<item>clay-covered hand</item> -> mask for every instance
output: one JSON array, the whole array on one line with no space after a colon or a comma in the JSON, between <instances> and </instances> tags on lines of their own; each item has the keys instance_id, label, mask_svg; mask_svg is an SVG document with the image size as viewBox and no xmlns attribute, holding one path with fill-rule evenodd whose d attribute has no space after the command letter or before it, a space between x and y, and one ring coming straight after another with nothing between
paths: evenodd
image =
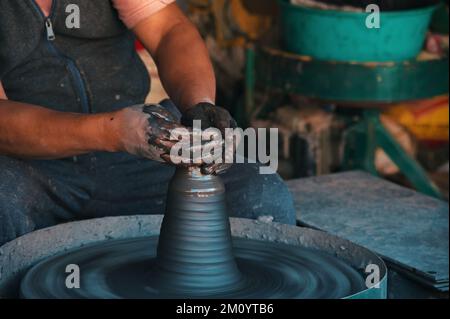
<instances>
[{"instance_id":1,"label":"clay-covered hand","mask_svg":"<svg viewBox=\"0 0 450 319\"><path fill-rule=\"evenodd\" d=\"M202 131L212 127L220 130L223 136L225 136L225 128L237 128L237 124L230 114L227 110L223 108L210 103L204 103L200 103L193 107L187 110L183 115L181 120L182 124L188 127L192 127L195 120L200 120Z\"/></svg>"},{"instance_id":2,"label":"clay-covered hand","mask_svg":"<svg viewBox=\"0 0 450 319\"><path fill-rule=\"evenodd\" d=\"M194 125L194 121L201 121L201 129L204 130L211 128L219 129L224 140L230 136L226 134L226 129L229 128L233 129L237 128L237 124L229 112L223 108L210 103L200 103L191 108L184 113L181 121L184 126L191 127ZM233 165L230 163L226 163L226 158L231 159L233 158L240 140L239 138L234 137L231 141L228 139L228 143L223 143L222 156L222 163L217 163L206 164L201 167L204 174L218 174L226 170Z\"/></svg>"},{"instance_id":3,"label":"clay-covered hand","mask_svg":"<svg viewBox=\"0 0 450 319\"><path fill-rule=\"evenodd\" d=\"M111 119L112 120L116 138L119 144L118 149L125 152L142 157L161 162L170 162L170 149L179 141L170 133L175 129L181 129L185 131L187 129L179 124L174 116L168 111L160 105L139 105L126 108L116 112Z\"/></svg>"}]
</instances>

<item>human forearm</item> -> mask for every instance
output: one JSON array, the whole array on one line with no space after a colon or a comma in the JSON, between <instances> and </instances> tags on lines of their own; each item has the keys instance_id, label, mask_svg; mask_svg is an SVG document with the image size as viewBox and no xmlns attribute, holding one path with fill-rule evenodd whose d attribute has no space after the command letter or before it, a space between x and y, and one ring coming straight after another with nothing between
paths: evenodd
<instances>
[{"instance_id":1,"label":"human forearm","mask_svg":"<svg viewBox=\"0 0 450 319\"><path fill-rule=\"evenodd\" d=\"M168 35L160 47L155 58L159 68L161 78L169 94L180 107L183 111L201 102L206 102L215 103L216 93L216 81L212 66L206 48L197 32L194 28L180 24L173 29ZM178 35L184 32L188 32L182 38Z\"/></svg>"},{"instance_id":2,"label":"human forearm","mask_svg":"<svg viewBox=\"0 0 450 319\"><path fill-rule=\"evenodd\" d=\"M216 95L216 82L214 73L207 49L201 37L195 27L179 10L174 4L158 17L151 17L143 21L136 26L134 30L138 37L156 61L161 79L166 90L171 98L175 103L183 111L201 102L207 102L214 103ZM171 21L171 24L161 27L161 21Z\"/></svg>"},{"instance_id":3,"label":"human forearm","mask_svg":"<svg viewBox=\"0 0 450 319\"><path fill-rule=\"evenodd\" d=\"M117 147L114 136L107 129L106 122L111 119L112 114L87 115L54 111L42 107L0 99L0 154L25 158L42 159L55 159L78 155L94 151L115 151Z\"/></svg>"},{"instance_id":4,"label":"human forearm","mask_svg":"<svg viewBox=\"0 0 450 319\"><path fill-rule=\"evenodd\" d=\"M201 121L201 129L218 128L223 135L229 128L235 128L237 124L228 111L215 105L216 91L216 81L213 69L206 46L196 28L183 14L176 4L173 4L137 24L133 29L135 33L155 60L157 65L162 82L170 97L181 110L183 114L181 122L185 126L192 127L196 121ZM228 165L213 165L203 165L203 172L207 174L216 173L226 169ZM234 143L228 143L232 145L224 150L223 154L234 154L235 146L240 142L237 138Z\"/></svg>"}]
</instances>

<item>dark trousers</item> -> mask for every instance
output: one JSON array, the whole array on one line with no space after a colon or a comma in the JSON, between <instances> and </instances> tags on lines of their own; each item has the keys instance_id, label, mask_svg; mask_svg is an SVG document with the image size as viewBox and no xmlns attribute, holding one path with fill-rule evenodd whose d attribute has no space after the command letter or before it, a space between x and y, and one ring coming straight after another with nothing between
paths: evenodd
<instances>
[{"instance_id":1,"label":"dark trousers","mask_svg":"<svg viewBox=\"0 0 450 319\"><path fill-rule=\"evenodd\" d=\"M174 172L172 166L140 158L124 153L94 153L72 158L59 160L22 160L0 155L0 246L5 243L31 231L70 221L108 216L136 215L141 214L164 214L168 184ZM226 187L229 216L255 219L259 216L273 216L275 222L295 224L296 219L293 201L287 188L278 175L260 175L258 164L235 164L231 169L221 175Z\"/></svg>"}]
</instances>

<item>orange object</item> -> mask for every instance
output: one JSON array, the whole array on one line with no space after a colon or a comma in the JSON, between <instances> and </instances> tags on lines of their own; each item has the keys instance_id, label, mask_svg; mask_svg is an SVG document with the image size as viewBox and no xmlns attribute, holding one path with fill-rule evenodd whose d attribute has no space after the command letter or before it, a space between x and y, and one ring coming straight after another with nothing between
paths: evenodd
<instances>
[{"instance_id":1,"label":"orange object","mask_svg":"<svg viewBox=\"0 0 450 319\"><path fill-rule=\"evenodd\" d=\"M431 99L408 103L403 103L395 106L386 112L386 115L405 127L419 140L429 142L449 142L449 97L447 96L441 96Z\"/></svg>"}]
</instances>

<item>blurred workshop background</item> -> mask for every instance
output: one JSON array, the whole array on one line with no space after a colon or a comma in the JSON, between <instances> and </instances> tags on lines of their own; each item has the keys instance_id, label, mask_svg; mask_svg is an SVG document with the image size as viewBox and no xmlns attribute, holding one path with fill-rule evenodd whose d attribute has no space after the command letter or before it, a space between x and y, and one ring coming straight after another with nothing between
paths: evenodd
<instances>
[{"instance_id":1,"label":"blurred workshop background","mask_svg":"<svg viewBox=\"0 0 450 319\"><path fill-rule=\"evenodd\" d=\"M197 26L205 39L215 66L218 82L218 104L228 108L242 127L276 127L280 129L280 160L279 173L286 179L323 175L348 170L361 169L432 196L449 199L449 164L448 33L448 1L412 1L268 0L180 0L179 4ZM141 50L141 55L148 67L152 77L152 91L148 98L149 103L160 101L166 94L159 80L156 67L146 52ZM380 29L363 27L370 13L366 13L366 6L376 2L381 10Z\"/></svg>"}]
</instances>

